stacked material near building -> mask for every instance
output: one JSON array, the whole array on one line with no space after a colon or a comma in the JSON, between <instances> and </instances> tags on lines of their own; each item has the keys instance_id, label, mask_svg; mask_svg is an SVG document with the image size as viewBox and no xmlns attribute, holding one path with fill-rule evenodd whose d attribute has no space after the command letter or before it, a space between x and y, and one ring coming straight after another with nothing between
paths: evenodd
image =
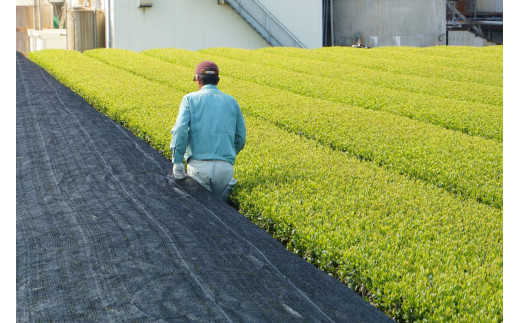
<instances>
[{"instance_id":1,"label":"stacked material near building","mask_svg":"<svg viewBox=\"0 0 520 323\"><path fill-rule=\"evenodd\" d=\"M105 11L86 6L71 8L67 13L67 21L69 22L67 26L67 48L82 52L86 50L105 47Z\"/></svg>"},{"instance_id":2,"label":"stacked material near building","mask_svg":"<svg viewBox=\"0 0 520 323\"><path fill-rule=\"evenodd\" d=\"M30 52L30 38L28 34L29 29L41 30L44 29L53 29L53 8L51 4L46 1L20 0L16 0L16 50L26 55Z\"/></svg>"}]
</instances>

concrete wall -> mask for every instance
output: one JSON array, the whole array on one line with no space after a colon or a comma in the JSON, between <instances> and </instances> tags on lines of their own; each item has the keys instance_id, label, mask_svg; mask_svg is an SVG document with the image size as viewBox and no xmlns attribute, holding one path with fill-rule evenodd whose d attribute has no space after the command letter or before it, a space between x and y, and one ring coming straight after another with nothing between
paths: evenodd
<instances>
[{"instance_id":1,"label":"concrete wall","mask_svg":"<svg viewBox=\"0 0 520 323\"><path fill-rule=\"evenodd\" d=\"M361 34L360 44L368 47L393 46L410 46L419 47L441 45L445 45L446 21L446 0L338 0L333 2L333 11L334 45L349 46L356 44L355 34Z\"/></svg>"},{"instance_id":2,"label":"concrete wall","mask_svg":"<svg viewBox=\"0 0 520 323\"><path fill-rule=\"evenodd\" d=\"M316 48L322 46L322 0L259 0L263 5L280 21L301 41L304 43L307 48Z\"/></svg>"},{"instance_id":3,"label":"concrete wall","mask_svg":"<svg viewBox=\"0 0 520 323\"><path fill-rule=\"evenodd\" d=\"M136 0L111 0L111 22L113 40L112 47L121 48L137 51L154 48L173 47L195 50L212 47L236 47L253 49L270 45L253 29L228 5L219 5L216 0L154 0L151 8L138 8Z\"/></svg>"},{"instance_id":4,"label":"concrete wall","mask_svg":"<svg viewBox=\"0 0 520 323\"><path fill-rule=\"evenodd\" d=\"M466 46L479 47L497 45L468 31L462 30L457 30L455 31L449 31L448 36L448 45L453 46Z\"/></svg>"}]
</instances>

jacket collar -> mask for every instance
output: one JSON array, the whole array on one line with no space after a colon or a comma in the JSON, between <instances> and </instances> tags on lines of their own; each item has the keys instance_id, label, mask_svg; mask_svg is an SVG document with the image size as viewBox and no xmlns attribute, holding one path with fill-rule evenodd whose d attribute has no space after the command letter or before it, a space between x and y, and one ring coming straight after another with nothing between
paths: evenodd
<instances>
[{"instance_id":1,"label":"jacket collar","mask_svg":"<svg viewBox=\"0 0 520 323\"><path fill-rule=\"evenodd\" d=\"M200 90L211 89L217 89L217 86L212 84L207 84L203 86Z\"/></svg>"}]
</instances>

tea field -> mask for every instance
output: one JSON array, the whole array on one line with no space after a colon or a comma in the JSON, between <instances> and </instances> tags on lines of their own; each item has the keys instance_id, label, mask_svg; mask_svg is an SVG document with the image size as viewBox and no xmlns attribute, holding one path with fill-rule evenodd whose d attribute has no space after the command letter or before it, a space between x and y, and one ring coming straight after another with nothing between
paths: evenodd
<instances>
[{"instance_id":1,"label":"tea field","mask_svg":"<svg viewBox=\"0 0 520 323\"><path fill-rule=\"evenodd\" d=\"M170 133L183 95L198 89L192 79L196 63L208 59L219 64L221 76L219 88L237 99L245 116L248 133L246 147L238 156L235 166L236 186L231 199L241 213L269 232L291 250L347 285L397 321L502 321L503 237L503 165L502 46L481 48L457 47L355 49L336 47L307 50L292 48L266 48L254 50L214 48L197 51L177 49L150 49L140 53L115 49L97 49L84 52L49 50L30 53L30 58L102 112L122 124L169 158Z\"/></svg>"}]
</instances>

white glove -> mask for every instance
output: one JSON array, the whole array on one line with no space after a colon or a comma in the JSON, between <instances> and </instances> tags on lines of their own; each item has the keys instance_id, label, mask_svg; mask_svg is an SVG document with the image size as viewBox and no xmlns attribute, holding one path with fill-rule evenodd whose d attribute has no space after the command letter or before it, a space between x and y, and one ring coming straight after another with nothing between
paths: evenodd
<instances>
[{"instance_id":1,"label":"white glove","mask_svg":"<svg viewBox=\"0 0 520 323\"><path fill-rule=\"evenodd\" d=\"M182 163L174 163L173 168L173 174L176 179L183 179L186 177L186 173L184 164Z\"/></svg>"}]
</instances>

